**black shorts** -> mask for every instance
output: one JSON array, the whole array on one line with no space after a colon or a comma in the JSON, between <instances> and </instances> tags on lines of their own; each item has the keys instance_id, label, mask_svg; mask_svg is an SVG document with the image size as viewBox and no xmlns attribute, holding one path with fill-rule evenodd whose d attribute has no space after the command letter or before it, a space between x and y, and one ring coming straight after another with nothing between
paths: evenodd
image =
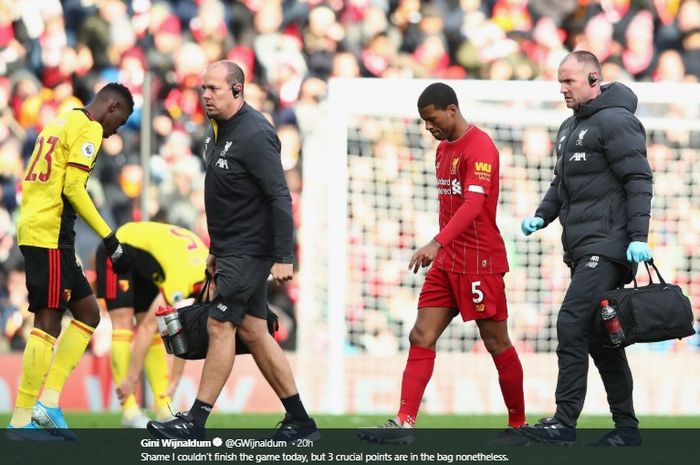
<instances>
[{"instance_id":1,"label":"black shorts","mask_svg":"<svg viewBox=\"0 0 700 465\"><path fill-rule=\"evenodd\" d=\"M143 251L124 244L131 261L132 270L139 270L120 274L113 272L111 260L107 255L104 247L102 244L96 249L95 264L97 279L97 297L105 300L108 311L120 308L133 307L135 313L147 312L160 291L159 287L141 273L152 276L151 272L162 275L161 267L151 255Z\"/></svg>"},{"instance_id":2,"label":"black shorts","mask_svg":"<svg viewBox=\"0 0 700 465\"><path fill-rule=\"evenodd\" d=\"M66 310L69 302L78 301L93 294L92 290L77 260L74 249L52 249L22 245L20 249L25 259L26 285L28 292L29 311L34 312L46 308Z\"/></svg>"},{"instance_id":3,"label":"black shorts","mask_svg":"<svg viewBox=\"0 0 700 465\"><path fill-rule=\"evenodd\" d=\"M216 320L225 321L231 321L235 326L240 326L246 314L265 319L267 315L267 281L273 263L271 259L241 255L236 256L216 257L216 277L217 293L219 297L223 298L223 303L210 308L209 315Z\"/></svg>"}]
</instances>

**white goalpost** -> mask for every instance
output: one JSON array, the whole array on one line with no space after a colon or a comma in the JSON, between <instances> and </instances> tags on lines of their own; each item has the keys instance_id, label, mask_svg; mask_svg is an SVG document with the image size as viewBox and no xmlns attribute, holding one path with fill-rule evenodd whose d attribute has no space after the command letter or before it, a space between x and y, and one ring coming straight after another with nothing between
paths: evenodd
<instances>
[{"instance_id":1,"label":"white goalpost","mask_svg":"<svg viewBox=\"0 0 700 465\"><path fill-rule=\"evenodd\" d=\"M434 174L434 156L436 143L418 118L415 100L430 80L334 79L319 113L315 132L306 138L303 150L304 183L300 237L300 292L297 310L299 329L295 368L304 397L311 400L313 410L331 413L393 412L397 407L400 382L424 270L415 275L406 268L412 252L437 233L437 198ZM489 133L501 151L501 193L497 221L507 245L511 271L506 276L509 310L509 331L524 363L527 410L548 413L552 408L556 377L556 315L569 281L569 271L563 263L558 222L526 239L520 232L520 220L533 213L553 177L553 139L560 123L569 115L556 82L445 81L456 89L464 117ZM629 83L640 99L637 114L647 130L649 159L656 177L650 241L656 260L667 279L681 285L696 307L700 302L700 222L700 110L700 85ZM502 413L504 409L493 364L479 339L476 326L456 319L439 340L435 374L426 392L423 411L443 413ZM681 401L700 398L700 364L698 336L684 340L634 346L628 350L635 378L635 398L638 413L699 414L700 404ZM586 413L605 413L607 409L603 387L592 363Z\"/></svg>"}]
</instances>

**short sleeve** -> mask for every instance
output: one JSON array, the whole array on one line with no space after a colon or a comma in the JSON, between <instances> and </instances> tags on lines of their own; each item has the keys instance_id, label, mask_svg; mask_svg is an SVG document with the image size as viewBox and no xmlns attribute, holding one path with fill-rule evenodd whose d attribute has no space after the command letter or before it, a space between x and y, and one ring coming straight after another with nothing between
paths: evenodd
<instances>
[{"instance_id":1,"label":"short sleeve","mask_svg":"<svg viewBox=\"0 0 700 465\"><path fill-rule=\"evenodd\" d=\"M101 145L103 133L102 128L98 122L91 121L78 129L78 133L70 148L69 155L68 164L74 166L83 167L89 170L93 167L96 157Z\"/></svg>"}]
</instances>

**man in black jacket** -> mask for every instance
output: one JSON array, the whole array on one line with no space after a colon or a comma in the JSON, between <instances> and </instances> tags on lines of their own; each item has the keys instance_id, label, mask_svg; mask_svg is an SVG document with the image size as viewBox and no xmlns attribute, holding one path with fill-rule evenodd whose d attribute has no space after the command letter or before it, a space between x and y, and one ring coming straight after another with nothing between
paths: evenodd
<instances>
[{"instance_id":1,"label":"man in black jacket","mask_svg":"<svg viewBox=\"0 0 700 465\"><path fill-rule=\"evenodd\" d=\"M207 263L207 271L215 277L217 290L224 302L210 309L208 323L209 345L196 400L190 410L167 422L149 422L148 428L155 436L174 438L200 438L204 436L204 424L231 372L235 355L235 331L248 346L258 367L279 398L287 412L274 439L292 442L320 437L314 420L309 417L300 399L289 363L280 347L267 330L267 279L270 274L275 282L280 283L291 279L293 272L293 229L291 200L280 160L280 142L274 129L261 113L247 104L243 97L244 73L234 62L223 60L210 65L204 73L202 86L205 109L213 127L205 142L205 206L211 245Z\"/></svg>"},{"instance_id":2,"label":"man in black jacket","mask_svg":"<svg viewBox=\"0 0 700 465\"><path fill-rule=\"evenodd\" d=\"M600 85L601 67L596 57L588 51L575 51L564 58L559 68L558 77L567 107L575 113L562 123L557 135L555 175L534 217L526 218L521 225L524 234L528 235L546 226L558 217L563 228L562 239L565 261L570 268L572 279L559 312L557 323L557 353L559 373L555 397L557 408L553 417L544 418L535 426L521 428L523 434L544 442L571 445L576 441L576 423L582 409L586 392L589 352L603 380L615 427L594 444L602 446L640 445L641 441L632 400L633 379L623 348L604 348L589 330L595 313L600 310L601 294L630 281L636 271L636 264L651 259L652 254L647 244L652 194L652 173L647 159L645 130L634 114L638 99L630 89L619 83Z\"/></svg>"}]
</instances>

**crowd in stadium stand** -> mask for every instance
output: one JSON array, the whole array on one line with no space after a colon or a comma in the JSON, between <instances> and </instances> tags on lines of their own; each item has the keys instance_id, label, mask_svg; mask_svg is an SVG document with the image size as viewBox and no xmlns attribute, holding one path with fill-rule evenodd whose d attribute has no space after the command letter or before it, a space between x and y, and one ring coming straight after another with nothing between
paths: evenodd
<instances>
[{"instance_id":1,"label":"crowd in stadium stand","mask_svg":"<svg viewBox=\"0 0 700 465\"><path fill-rule=\"evenodd\" d=\"M0 0L0 351L22 350L28 322L22 257L14 241L14 221L20 201L23 169L43 124L65 109L85 105L104 82L119 81L130 87L136 102L135 113L121 132L105 141L88 189L112 227L147 216L193 229L206 240L206 221L203 210L203 170L201 158L205 117L199 97L200 76L207 64L225 57L237 61L246 72L245 100L266 113L278 129L283 149L282 160L295 207L295 223L299 226L299 198L302 190L301 153L303 139L314 124L314 110L324 95L329 77L374 77L554 80L561 57L579 47L593 51L603 63L604 80L667 82L697 82L700 78L700 0L392 0L193 0ZM153 153L150 159L150 200L147 215L140 211L142 168L139 156L141 113L144 101L143 78L147 70L153 72ZM292 317L297 291L295 283L272 292L271 303ZM79 230L78 253L89 274L92 256L99 239L84 228Z\"/></svg>"}]
</instances>

